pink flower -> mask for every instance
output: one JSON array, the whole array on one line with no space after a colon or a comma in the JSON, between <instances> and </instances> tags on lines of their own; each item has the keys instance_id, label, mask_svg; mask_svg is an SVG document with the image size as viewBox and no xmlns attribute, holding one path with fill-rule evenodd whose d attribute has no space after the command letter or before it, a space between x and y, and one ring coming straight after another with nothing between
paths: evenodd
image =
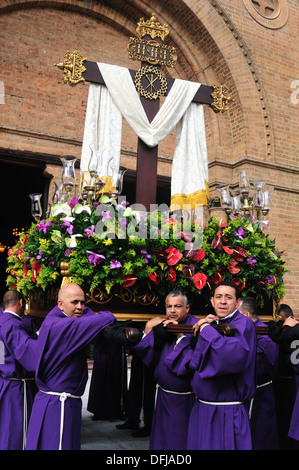
<instances>
[{"instance_id":1,"label":"pink flower","mask_svg":"<svg viewBox=\"0 0 299 470\"><path fill-rule=\"evenodd\" d=\"M90 264L94 264L94 266L98 265L103 259L106 259L105 256L97 254L91 251L85 251L90 255L88 259L88 260Z\"/></svg>"},{"instance_id":2,"label":"pink flower","mask_svg":"<svg viewBox=\"0 0 299 470\"><path fill-rule=\"evenodd\" d=\"M118 261L113 259L113 260L110 261L110 269L116 269L122 267L122 264Z\"/></svg>"}]
</instances>

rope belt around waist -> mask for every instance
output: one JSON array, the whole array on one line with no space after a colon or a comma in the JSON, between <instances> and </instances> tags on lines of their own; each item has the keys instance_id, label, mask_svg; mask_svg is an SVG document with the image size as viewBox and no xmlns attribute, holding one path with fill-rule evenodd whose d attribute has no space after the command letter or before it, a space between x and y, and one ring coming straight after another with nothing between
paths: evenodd
<instances>
[{"instance_id":1,"label":"rope belt around waist","mask_svg":"<svg viewBox=\"0 0 299 470\"><path fill-rule=\"evenodd\" d=\"M60 426L60 435L59 446L59 450L62 450L62 443L64 424L64 406L66 399L70 398L81 399L81 396L77 396L70 394L72 393L64 392L58 392L48 391L38 390L41 392L45 394L57 396L61 397L60 398L61 405Z\"/></svg>"},{"instance_id":2,"label":"rope belt around waist","mask_svg":"<svg viewBox=\"0 0 299 470\"><path fill-rule=\"evenodd\" d=\"M191 391L183 392L179 392L165 389L162 387L157 383L156 386L155 403L155 407L156 405L157 397L159 388L166 393L180 395L189 395L194 393Z\"/></svg>"},{"instance_id":3,"label":"rope belt around waist","mask_svg":"<svg viewBox=\"0 0 299 470\"><path fill-rule=\"evenodd\" d=\"M30 378L21 378L7 377L6 380L13 381L23 382L24 387L23 404L23 447L22 445L23 450L25 449L27 433L28 425L28 416L27 395L27 391L26 382L29 381L34 381L35 379L34 377Z\"/></svg>"},{"instance_id":4,"label":"rope belt around waist","mask_svg":"<svg viewBox=\"0 0 299 470\"><path fill-rule=\"evenodd\" d=\"M165 389L158 384L156 385L157 389L159 388L163 391L167 393L181 395L186 395L193 394L193 392L191 391L181 392L169 390Z\"/></svg>"},{"instance_id":5,"label":"rope belt around waist","mask_svg":"<svg viewBox=\"0 0 299 470\"><path fill-rule=\"evenodd\" d=\"M252 412L254 400L255 397L253 396L250 401L249 412L249 416L251 420L252 414ZM256 385L257 390L258 388L262 388L271 384L272 384L272 380L269 381L259 385Z\"/></svg>"},{"instance_id":6,"label":"rope belt around waist","mask_svg":"<svg viewBox=\"0 0 299 470\"><path fill-rule=\"evenodd\" d=\"M243 404L244 403L240 401L224 402L211 402L202 400L197 397L196 398L197 400L202 403L210 405L219 406L237 405Z\"/></svg>"}]
</instances>

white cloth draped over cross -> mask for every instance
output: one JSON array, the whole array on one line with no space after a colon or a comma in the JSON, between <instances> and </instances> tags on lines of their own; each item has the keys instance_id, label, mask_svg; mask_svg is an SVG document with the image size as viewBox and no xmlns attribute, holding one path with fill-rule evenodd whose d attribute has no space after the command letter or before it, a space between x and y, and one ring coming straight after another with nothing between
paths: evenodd
<instances>
[{"instance_id":1,"label":"white cloth draped over cross","mask_svg":"<svg viewBox=\"0 0 299 470\"><path fill-rule=\"evenodd\" d=\"M136 134L147 146L152 147L157 145L176 127L176 143L172 166L171 191L171 206L181 206L185 204L201 204L206 205L208 196L208 164L204 117L203 105L191 102L200 86L198 83L176 79L159 111L150 123L140 100L128 68L101 63L97 63L106 85L90 84L86 115L81 161L81 172L93 169L101 170L111 158L110 166L115 169L119 167L121 147L122 117L126 120ZM90 149L94 150L93 156Z\"/></svg>"}]
</instances>

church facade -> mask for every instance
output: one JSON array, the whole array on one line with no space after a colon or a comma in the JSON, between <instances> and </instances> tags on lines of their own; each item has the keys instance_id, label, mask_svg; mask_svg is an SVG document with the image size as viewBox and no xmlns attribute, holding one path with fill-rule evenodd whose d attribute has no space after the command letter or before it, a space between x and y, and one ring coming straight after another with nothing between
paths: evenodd
<instances>
[{"instance_id":1,"label":"church facade","mask_svg":"<svg viewBox=\"0 0 299 470\"><path fill-rule=\"evenodd\" d=\"M52 196L54 182L61 173L60 155L75 155L80 161L89 85L86 81L73 87L64 83L63 74L54 64L61 62L67 50L77 50L89 61L108 63L138 70L141 62L129 58L127 48L130 38L136 36L136 26L141 17L149 18L154 14L158 21L169 26L169 33L165 43L176 48L177 60L174 67L162 67L168 77L202 83L206 85L227 85L231 99L227 111L217 113L209 106L204 107L209 173L209 188L210 204L205 210L206 219L213 215L224 220L226 216L217 203L217 187L229 184L232 192L238 191L238 170L248 169L251 182L263 180L271 191L272 206L267 218L269 224L265 231L275 238L278 249L283 251L289 273L285 276L286 294L284 300L299 314L296 289L299 276L297 261L299 254L299 223L296 208L299 203L298 126L299 92L298 47L299 6L297 0L196 0L184 1L180 0L141 2L137 1L63 0L46 1L28 0L1 0L0 5L1 42L0 97L1 121L0 148L1 190L5 224L1 223L0 242L5 247L14 242L10 234L14 228L20 229L31 224L28 193L42 193L44 211ZM159 145L157 191L157 201L168 203L172 161L175 145L174 129ZM137 137L129 125L123 122L120 165L128 169L124 193L133 199L137 159ZM4 260L0 260L3 272Z\"/></svg>"}]
</instances>

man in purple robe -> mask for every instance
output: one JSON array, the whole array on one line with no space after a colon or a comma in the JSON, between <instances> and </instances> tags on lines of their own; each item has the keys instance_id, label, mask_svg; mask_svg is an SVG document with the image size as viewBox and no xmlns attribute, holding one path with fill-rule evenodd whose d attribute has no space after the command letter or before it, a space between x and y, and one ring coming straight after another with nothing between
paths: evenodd
<instances>
[{"instance_id":1,"label":"man in purple robe","mask_svg":"<svg viewBox=\"0 0 299 470\"><path fill-rule=\"evenodd\" d=\"M293 442L291 441L288 448L291 449L298 450L299 444L299 385L298 387L299 379L299 323L297 319L291 316L285 319L282 325L278 325L270 332L271 336L285 351L289 351L290 357L290 363L292 364L296 379L296 396L289 427L288 436ZM292 396L288 399L291 400Z\"/></svg>"},{"instance_id":2,"label":"man in purple robe","mask_svg":"<svg viewBox=\"0 0 299 470\"><path fill-rule=\"evenodd\" d=\"M255 372L256 334L253 322L241 314L238 310L240 299L239 289L235 284L223 281L215 286L211 302L216 315L209 315L205 318L198 321L194 328L197 340L193 348L186 344L184 337L168 357L168 366L179 375L192 371L194 374L191 383L194 394L196 398L190 415L187 446L188 450L252 450L252 443L248 410L247 405L255 392ZM235 336L225 336L210 324L216 320L220 323L232 324L235 328Z\"/></svg>"},{"instance_id":3,"label":"man in purple robe","mask_svg":"<svg viewBox=\"0 0 299 470\"><path fill-rule=\"evenodd\" d=\"M24 313L25 303L20 293L14 290L10 290L5 293L3 299L4 310L0 317L0 450L22 450L25 446L27 427L33 401L36 391L36 387L34 378L34 374L36 363L37 340L30 337L27 333L22 322L22 317Z\"/></svg>"},{"instance_id":4,"label":"man in purple robe","mask_svg":"<svg viewBox=\"0 0 299 470\"><path fill-rule=\"evenodd\" d=\"M96 314L89 309L85 309L85 295L82 289L76 284L66 284L59 291L57 306L49 312L41 327L38 342L36 374L36 383L39 390L35 398L28 428L26 450L80 450L80 443L82 396L87 382L88 374L85 348L103 329L117 321L110 311L103 311Z\"/></svg>"},{"instance_id":5,"label":"man in purple robe","mask_svg":"<svg viewBox=\"0 0 299 470\"><path fill-rule=\"evenodd\" d=\"M254 450L278 450L279 446L277 422L275 396L273 381L277 372L278 360L278 345L267 335L263 335L257 334L256 376L257 384L256 392L250 403L250 420L252 433L253 447ZM262 326L267 326L260 319L257 314L256 300L251 297L243 297L238 311L252 320L255 327Z\"/></svg>"},{"instance_id":6,"label":"man in purple robe","mask_svg":"<svg viewBox=\"0 0 299 470\"><path fill-rule=\"evenodd\" d=\"M169 293L166 299L166 321L159 317L154 318L147 322L144 332L144 338L131 350L140 357L146 366L154 365L154 376L157 383L157 391L156 400L151 429L150 443L149 450L186 450L188 423L188 418L193 405L194 397L191 388L188 375L179 377L168 368L165 363L166 358L176 347L178 342L183 336L182 334L178 340L174 334L165 332L164 326L173 321L180 323L194 325L198 320L189 313L189 307L187 297L179 291L174 291ZM184 337L186 342L188 342L187 336L192 336L191 334Z\"/></svg>"}]
</instances>

